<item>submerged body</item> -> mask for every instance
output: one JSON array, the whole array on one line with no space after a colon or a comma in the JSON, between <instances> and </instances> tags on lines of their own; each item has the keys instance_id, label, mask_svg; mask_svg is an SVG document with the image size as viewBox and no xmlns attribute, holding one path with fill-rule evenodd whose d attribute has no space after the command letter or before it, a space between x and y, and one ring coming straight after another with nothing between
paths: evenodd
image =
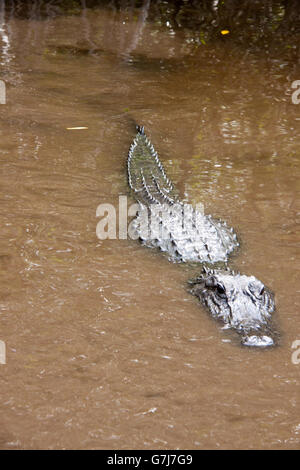
<instances>
[{"instance_id":1,"label":"submerged body","mask_svg":"<svg viewBox=\"0 0 300 470\"><path fill-rule=\"evenodd\" d=\"M154 148L144 133L144 128L138 127L138 132L130 148L128 158L128 181L136 199L139 203L139 212L132 226L135 233L135 238L139 238L145 246L158 248L167 253L171 261L182 262L196 262L213 264L222 261L227 269L212 270L204 267L202 275L189 283L193 285L191 293L198 297L209 310L213 317L222 321L226 327L235 329L242 337L242 344L249 346L266 347L274 344L271 325L272 313L275 309L274 296L264 284L253 276L235 274L227 268L228 255L238 246L236 234L222 222L215 220L210 216L180 201L172 184L169 180Z\"/></svg>"}]
</instances>

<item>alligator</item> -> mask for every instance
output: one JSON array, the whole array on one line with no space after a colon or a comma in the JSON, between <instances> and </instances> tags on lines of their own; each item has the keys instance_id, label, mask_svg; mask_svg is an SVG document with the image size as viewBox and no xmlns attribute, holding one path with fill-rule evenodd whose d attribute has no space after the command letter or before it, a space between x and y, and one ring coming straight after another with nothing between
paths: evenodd
<instances>
[{"instance_id":1,"label":"alligator","mask_svg":"<svg viewBox=\"0 0 300 470\"><path fill-rule=\"evenodd\" d=\"M233 272L228 265L229 255L240 245L233 229L226 224L181 201L175 188L169 179L156 151L144 132L144 127L137 125L137 133L130 147L127 162L128 182L140 209L132 223L133 238L139 238L143 245L153 248L157 248L166 253L172 262L197 262L202 264L202 274L196 278L189 280L190 290L208 309L213 317L221 321L224 329L231 328L241 335L241 344L245 346L265 347L275 345L275 332L273 328L272 315L275 309L274 294L257 278Z\"/></svg>"}]
</instances>

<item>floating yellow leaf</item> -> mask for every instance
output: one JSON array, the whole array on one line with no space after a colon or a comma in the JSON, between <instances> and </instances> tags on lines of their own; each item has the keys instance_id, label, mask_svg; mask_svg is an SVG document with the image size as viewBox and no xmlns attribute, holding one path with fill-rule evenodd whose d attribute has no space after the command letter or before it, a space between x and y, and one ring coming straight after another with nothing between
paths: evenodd
<instances>
[{"instance_id":1,"label":"floating yellow leaf","mask_svg":"<svg viewBox=\"0 0 300 470\"><path fill-rule=\"evenodd\" d=\"M228 30L222 30L221 33L222 35L226 35L230 33L230 31Z\"/></svg>"},{"instance_id":2,"label":"floating yellow leaf","mask_svg":"<svg viewBox=\"0 0 300 470\"><path fill-rule=\"evenodd\" d=\"M69 127L65 129L69 130L77 130L88 129L88 127Z\"/></svg>"}]
</instances>

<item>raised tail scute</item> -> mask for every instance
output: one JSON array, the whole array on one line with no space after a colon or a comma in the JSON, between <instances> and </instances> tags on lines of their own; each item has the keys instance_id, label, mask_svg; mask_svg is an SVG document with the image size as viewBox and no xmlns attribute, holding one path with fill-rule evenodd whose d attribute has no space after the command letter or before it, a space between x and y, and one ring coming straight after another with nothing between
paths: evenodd
<instances>
[{"instance_id":1,"label":"raised tail scute","mask_svg":"<svg viewBox=\"0 0 300 470\"><path fill-rule=\"evenodd\" d=\"M139 134L143 135L145 134L144 130L144 126L142 126L136 125L136 129Z\"/></svg>"}]
</instances>

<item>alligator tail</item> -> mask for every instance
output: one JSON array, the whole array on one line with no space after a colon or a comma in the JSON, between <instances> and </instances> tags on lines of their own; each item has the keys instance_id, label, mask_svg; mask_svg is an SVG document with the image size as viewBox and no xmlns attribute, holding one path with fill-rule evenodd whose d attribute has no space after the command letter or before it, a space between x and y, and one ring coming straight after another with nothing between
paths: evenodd
<instances>
[{"instance_id":1,"label":"alligator tail","mask_svg":"<svg viewBox=\"0 0 300 470\"><path fill-rule=\"evenodd\" d=\"M127 163L129 185L134 192L137 200L147 205L152 204L165 204L172 205L176 202L178 202L177 197L172 184L168 178L162 164L159 159L158 155L145 133L143 126L136 126L137 130L137 134L133 142L130 146Z\"/></svg>"}]
</instances>

